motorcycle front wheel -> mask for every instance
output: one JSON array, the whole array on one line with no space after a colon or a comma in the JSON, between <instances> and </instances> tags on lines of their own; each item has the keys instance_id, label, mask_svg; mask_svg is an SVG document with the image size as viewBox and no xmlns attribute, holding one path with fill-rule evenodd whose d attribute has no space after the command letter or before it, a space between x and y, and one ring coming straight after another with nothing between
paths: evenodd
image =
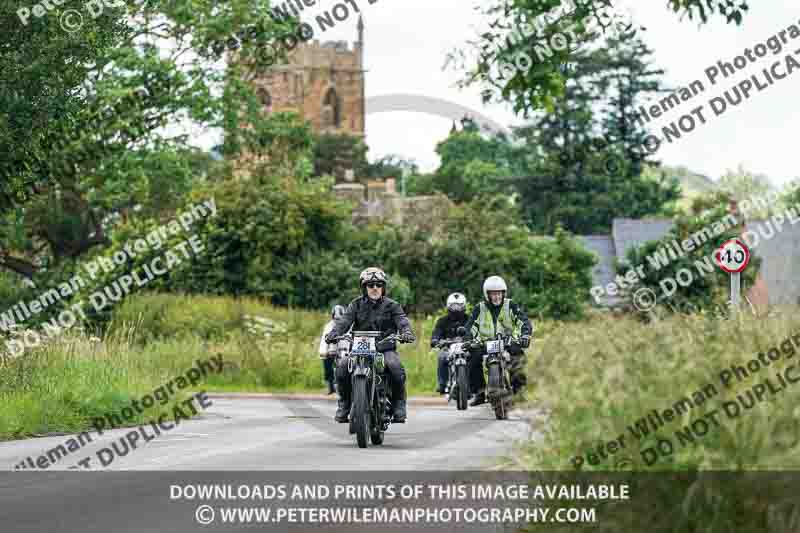
<instances>
[{"instance_id":1,"label":"motorcycle front wheel","mask_svg":"<svg viewBox=\"0 0 800 533\"><path fill-rule=\"evenodd\" d=\"M367 448L367 439L370 432L370 420L369 405L367 397L367 379L363 376L359 376L354 380L353 387L353 402L352 417L353 431L356 435L359 448Z\"/></svg>"},{"instance_id":2,"label":"motorcycle front wheel","mask_svg":"<svg viewBox=\"0 0 800 533\"><path fill-rule=\"evenodd\" d=\"M503 420L508 418L506 397L503 385L503 378L501 372L500 364L494 364L489 367L489 389L492 403L497 420Z\"/></svg>"},{"instance_id":3,"label":"motorcycle front wheel","mask_svg":"<svg viewBox=\"0 0 800 533\"><path fill-rule=\"evenodd\" d=\"M380 445L384 442L383 419L385 408L385 397L380 393L376 393L377 398L374 398L374 403L372 411L372 415L374 422L370 434L370 439L373 445Z\"/></svg>"},{"instance_id":4,"label":"motorcycle front wheel","mask_svg":"<svg viewBox=\"0 0 800 533\"><path fill-rule=\"evenodd\" d=\"M456 370L457 376L457 410L466 410L468 406L468 394L467 371L466 365L459 365Z\"/></svg>"}]
</instances>

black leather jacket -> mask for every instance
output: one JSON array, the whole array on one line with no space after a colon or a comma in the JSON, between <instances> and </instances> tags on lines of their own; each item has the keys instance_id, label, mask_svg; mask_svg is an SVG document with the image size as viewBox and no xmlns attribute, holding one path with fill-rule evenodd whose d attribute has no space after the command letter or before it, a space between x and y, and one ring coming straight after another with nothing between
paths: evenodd
<instances>
[{"instance_id":1,"label":"black leather jacket","mask_svg":"<svg viewBox=\"0 0 800 533\"><path fill-rule=\"evenodd\" d=\"M410 322L404 311L399 303L387 297L382 297L374 302L365 295L352 301L348 306L344 314L336 320L333 328L329 335L331 337L340 336L349 330L351 326L353 331L380 331L383 338L394 333L410 333L414 337ZM381 343L381 349L387 351L396 349L395 343Z\"/></svg>"},{"instance_id":2,"label":"black leather jacket","mask_svg":"<svg viewBox=\"0 0 800 533\"><path fill-rule=\"evenodd\" d=\"M465 313L456 314L448 312L448 314L439 318L436 323L432 334L430 343L431 347L435 347L440 340L449 340L458 337L457 330L458 326L466 327L470 317Z\"/></svg>"}]
</instances>

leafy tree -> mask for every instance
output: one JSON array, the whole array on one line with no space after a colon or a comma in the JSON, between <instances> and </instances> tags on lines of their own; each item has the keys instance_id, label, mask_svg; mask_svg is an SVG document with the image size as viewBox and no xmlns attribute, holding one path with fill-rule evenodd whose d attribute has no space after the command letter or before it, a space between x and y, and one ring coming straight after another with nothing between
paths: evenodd
<instances>
[{"instance_id":1,"label":"leafy tree","mask_svg":"<svg viewBox=\"0 0 800 533\"><path fill-rule=\"evenodd\" d=\"M189 144L189 136L167 126L217 127L226 130L225 154L232 155L245 151L262 154L267 143L280 156L280 146L268 142L277 122L266 123L247 74L264 67L266 61L264 43L290 23L279 25L264 15L269 3L258 0L237 0L223 4L181 1L167 3L127 2L123 7L105 8L101 15L85 22L80 32L67 33L59 26L59 17L68 6L58 6L45 17L32 17L27 25L21 24L11 3L0 7L0 69L2 73L0 131L0 198L0 266L30 279L42 270L78 258L98 246L108 246L116 223L138 212L138 216L166 216L176 206L174 199L189 190L199 158ZM218 58L208 51L213 40L225 40L247 23L260 23L261 31L235 55L226 72L214 66Z\"/></svg>"},{"instance_id":2,"label":"leafy tree","mask_svg":"<svg viewBox=\"0 0 800 533\"><path fill-rule=\"evenodd\" d=\"M409 196L431 195L437 192L434 181L435 177L433 173L419 173L409 175L406 181L406 194Z\"/></svg>"},{"instance_id":3,"label":"leafy tree","mask_svg":"<svg viewBox=\"0 0 800 533\"><path fill-rule=\"evenodd\" d=\"M361 138L353 135L324 133L316 136L314 140L314 176L328 175L336 176L343 173L345 169L352 168L356 177L365 177L369 163L366 156L368 148Z\"/></svg>"},{"instance_id":4,"label":"leafy tree","mask_svg":"<svg viewBox=\"0 0 800 533\"><path fill-rule=\"evenodd\" d=\"M415 174L419 174L419 168L416 162L412 159L408 159L396 154L389 154L382 157L373 163L368 164L366 172L366 177L377 179L383 179L393 177L399 181L404 173Z\"/></svg>"},{"instance_id":5,"label":"leafy tree","mask_svg":"<svg viewBox=\"0 0 800 533\"><path fill-rule=\"evenodd\" d=\"M481 194L497 193L503 190L502 183L496 179L501 176L509 176L513 174L519 153L507 138L501 134L486 136L481 132L479 126L472 120L465 118L462 122L462 130L453 130L445 140L437 144L436 151L441 160L441 164L434 174L432 182L435 189L446 194L451 199L458 202L469 201Z\"/></svg>"},{"instance_id":6,"label":"leafy tree","mask_svg":"<svg viewBox=\"0 0 800 533\"><path fill-rule=\"evenodd\" d=\"M526 180L517 181L525 218L535 232L552 233L558 223L574 233L606 233L615 217L640 217L659 213L665 215L680 192L675 181L656 173L643 175L644 163L650 163L641 153L640 145L647 133L630 117L648 94L662 91L659 78L663 72L650 67L651 51L637 38L608 38L596 50L575 52L572 67L566 72L567 80L563 96L555 99L551 110L537 113L529 123L514 132L524 144L527 155L524 159ZM614 143L609 145L606 139L612 139Z\"/></svg>"},{"instance_id":7,"label":"leafy tree","mask_svg":"<svg viewBox=\"0 0 800 533\"><path fill-rule=\"evenodd\" d=\"M633 117L638 111L638 106L651 97L669 91L663 87L661 80L665 70L653 66L653 51L639 37L631 36L624 38L612 36L606 39L604 46L592 52L592 62L596 65L597 73L596 88L603 97L603 110L601 124L604 139L614 143L614 148L628 164L620 166L619 170L625 178L634 179L641 175L644 164L658 166L658 162L654 161L645 141L648 133ZM600 147L604 144L595 142ZM612 164L610 170L616 165Z\"/></svg>"},{"instance_id":8,"label":"leafy tree","mask_svg":"<svg viewBox=\"0 0 800 533\"><path fill-rule=\"evenodd\" d=\"M483 7L483 13L490 21L490 28L482 33L477 40L455 54L465 59L468 51L476 52L477 59L472 60L461 82L462 86L477 84L483 87L483 97L486 102L496 98L512 103L516 111L526 113L535 109L550 108L556 98L563 94L565 77L561 71L563 66L572 60L572 54L599 32L610 34L627 34L637 30L613 13L611 0L542 0L527 2L512 0L492 0ZM672 11L691 20L697 16L704 24L713 15L723 16L728 22L740 24L749 5L743 0L669 0L667 4ZM514 65L519 52L528 53L530 62L516 61L521 68L498 68L502 65ZM528 21L538 21L533 31L520 31L521 26ZM560 41L556 34L568 36L568 42Z\"/></svg>"},{"instance_id":9,"label":"leafy tree","mask_svg":"<svg viewBox=\"0 0 800 533\"><path fill-rule=\"evenodd\" d=\"M768 176L761 174L755 174L747 170L740 164L736 170L727 170L725 174L721 177L717 184L718 189L727 193L739 203L745 200L751 200L757 196L763 196L775 190ZM766 218L773 214L778 206L774 205L765 208L757 206L751 202L751 206L746 213L747 218L760 219Z\"/></svg>"}]
</instances>

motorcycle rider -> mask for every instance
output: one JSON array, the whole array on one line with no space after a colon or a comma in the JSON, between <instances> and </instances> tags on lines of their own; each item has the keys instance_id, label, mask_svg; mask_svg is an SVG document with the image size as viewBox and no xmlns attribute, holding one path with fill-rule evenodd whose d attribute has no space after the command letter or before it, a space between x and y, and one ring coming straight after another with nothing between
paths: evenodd
<instances>
[{"instance_id":1,"label":"motorcycle rider","mask_svg":"<svg viewBox=\"0 0 800 533\"><path fill-rule=\"evenodd\" d=\"M351 328L355 331L381 331L383 337L399 332L403 342L411 343L416 340L408 318L398 302L386 297L387 275L379 268L371 267L364 270L360 275L361 297L355 299L350 303L342 316L337 319L331 332L325 337L325 341L331 343L334 338L343 334ZM394 342L377 342L377 349L384 354L385 369L391 375L393 422L404 423L406 419L406 375ZM336 370L336 378L339 400L335 420L340 423L347 423L350 409L352 386L348 369L348 358L344 357L339 360Z\"/></svg>"},{"instance_id":2,"label":"motorcycle rider","mask_svg":"<svg viewBox=\"0 0 800 533\"><path fill-rule=\"evenodd\" d=\"M446 394L446 389L449 382L449 351L444 344L440 345L443 341L450 340L458 337L457 328L462 327L466 328L468 320L466 313L466 309L467 301L465 296L461 293L456 292L449 295L446 302L447 314L438 319L433 330L430 343L431 347L439 349L438 356L438 367L437 371L438 385L438 392L441 394Z\"/></svg>"},{"instance_id":3,"label":"motorcycle rider","mask_svg":"<svg viewBox=\"0 0 800 533\"><path fill-rule=\"evenodd\" d=\"M523 349L529 347L533 327L524 309L507 297L507 287L505 281L499 276L490 276L485 280L483 287L484 301L474 308L467 325L467 337L481 341L491 340L498 333L519 338L519 344L511 343L506 347L511 357L510 373L512 389L514 394L523 389L527 382L524 368L525 362ZM470 388L477 393L469 405L476 406L486 402L484 372L482 366L484 346L474 350L470 359Z\"/></svg>"},{"instance_id":4,"label":"motorcycle rider","mask_svg":"<svg viewBox=\"0 0 800 533\"><path fill-rule=\"evenodd\" d=\"M319 357L322 359L324 380L328 383L328 395L335 393L334 374L334 364L336 352L337 344L329 344L325 341L325 337L333 328L336 319L344 313L345 309L342 305L334 305L331 314L331 319L324 327L320 341L319 350Z\"/></svg>"}]
</instances>

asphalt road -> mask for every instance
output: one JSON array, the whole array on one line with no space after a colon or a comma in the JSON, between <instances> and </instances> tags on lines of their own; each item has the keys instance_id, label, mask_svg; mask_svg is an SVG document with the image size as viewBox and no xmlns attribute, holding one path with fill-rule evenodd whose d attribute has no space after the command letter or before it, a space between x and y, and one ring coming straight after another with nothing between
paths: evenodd
<instances>
[{"instance_id":1,"label":"asphalt road","mask_svg":"<svg viewBox=\"0 0 800 533\"><path fill-rule=\"evenodd\" d=\"M97 466L99 449L113 450L132 428L113 430L101 436L91 433L94 440L41 471L23 470L0 473L0 529L4 532L150 532L239 531L246 529L281 531L373 531L386 529L384 524L271 524L248 521L221 523L221 507L244 504L221 499L203 501L174 496L175 486L214 484L262 486L269 484L363 483L368 485L423 481L443 484L456 481L455 476L468 476L467 481L491 474L475 472L494 463L499 455L507 453L516 439L531 437L531 424L515 410L507 421L497 421L487 405L459 412L453 406L410 403L408 423L391 425L383 445L359 449L346 424L334 424L335 401L216 397L211 394L212 405L197 418L186 422L119 456L104 468ZM33 461L74 436L64 435L0 443L0 463L8 471L29 455ZM447 524L426 531L499 531L502 526ZM391 508L402 502L373 497L356 502L354 506ZM216 522L200 525L197 513L204 503L216 510ZM92 457L93 471L67 469L86 457ZM257 500L258 505L275 510L290 503ZM350 504L328 501L309 503L340 508ZM393 526L388 529L416 532L418 525ZM416 505L440 505L423 499ZM465 501L456 503L467 508L473 503Z\"/></svg>"},{"instance_id":2,"label":"asphalt road","mask_svg":"<svg viewBox=\"0 0 800 533\"><path fill-rule=\"evenodd\" d=\"M336 402L321 400L300 400L216 397L211 394L212 405L197 418L187 421L145 443L140 439L136 447L123 456L128 447L119 441L132 429L112 430L101 435L91 432L93 440L47 467L48 471L65 470L87 457L93 457L88 464L92 470L340 470L409 470L478 469L491 465L499 455L506 453L514 440L529 437L532 427L519 411L513 411L507 421L497 421L487 405L458 412L454 405L433 405L410 401L407 424L392 424L386 433L384 445L358 449L354 435L348 434L348 424L336 424L333 420ZM28 456L34 460L75 435L64 435L0 443L0 464L9 470ZM102 465L97 451L102 448L110 449L115 455L107 466ZM107 463L111 457L111 451L103 454ZM147 426L150 436L155 433Z\"/></svg>"}]
</instances>

